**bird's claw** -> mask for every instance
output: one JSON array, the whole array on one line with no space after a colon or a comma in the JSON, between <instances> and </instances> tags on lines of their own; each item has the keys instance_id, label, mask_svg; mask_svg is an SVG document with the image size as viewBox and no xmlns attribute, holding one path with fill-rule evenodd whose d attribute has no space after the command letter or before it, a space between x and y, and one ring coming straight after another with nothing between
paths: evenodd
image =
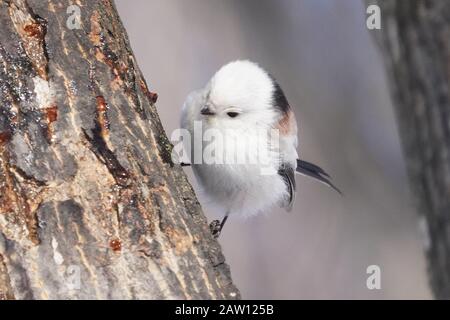
<instances>
[{"instance_id":1,"label":"bird's claw","mask_svg":"<svg viewBox=\"0 0 450 320\"><path fill-rule=\"evenodd\" d=\"M209 226L212 234L215 239L216 239L220 236L221 230L221 222L218 220L213 220L210 224Z\"/></svg>"}]
</instances>

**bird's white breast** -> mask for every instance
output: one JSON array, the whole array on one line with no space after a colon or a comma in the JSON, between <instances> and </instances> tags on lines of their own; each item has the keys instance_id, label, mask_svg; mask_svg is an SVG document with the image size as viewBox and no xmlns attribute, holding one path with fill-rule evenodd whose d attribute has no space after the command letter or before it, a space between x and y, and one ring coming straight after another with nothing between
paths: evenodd
<instances>
[{"instance_id":1,"label":"bird's white breast","mask_svg":"<svg viewBox=\"0 0 450 320\"><path fill-rule=\"evenodd\" d=\"M194 165L193 170L202 187L203 195L209 203L215 207L219 214L224 215L227 213L246 217L254 215L270 207L278 204L287 194L286 184L278 174L261 174L261 167L256 165L225 165Z\"/></svg>"}]
</instances>

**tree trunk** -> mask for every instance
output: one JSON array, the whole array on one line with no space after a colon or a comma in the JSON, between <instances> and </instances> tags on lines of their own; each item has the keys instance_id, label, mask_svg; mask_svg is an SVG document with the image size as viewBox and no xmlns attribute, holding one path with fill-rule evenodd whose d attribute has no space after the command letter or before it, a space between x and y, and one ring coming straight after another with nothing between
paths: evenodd
<instances>
[{"instance_id":1,"label":"tree trunk","mask_svg":"<svg viewBox=\"0 0 450 320\"><path fill-rule=\"evenodd\" d=\"M399 125L399 129L413 192L418 204L419 212L424 219L423 227L426 234L425 248L429 264L429 273L432 290L437 298L450 300L450 94L450 2L445 0L425 1L426 0L406 1L383 0L378 2L382 13L382 31L376 31L383 46Z\"/></svg>"},{"instance_id":2,"label":"tree trunk","mask_svg":"<svg viewBox=\"0 0 450 320\"><path fill-rule=\"evenodd\" d=\"M0 299L216 299L239 298L239 292L233 284L218 243L213 239L196 197L180 166L171 162L171 146L163 130L154 105L157 95L149 91L132 53L127 36L113 4L108 1L78 1L0 0L0 136ZM67 9L73 2L80 8L80 27L76 26L76 12ZM151 41L151 32L160 32L155 27L143 41Z\"/></svg>"}]
</instances>

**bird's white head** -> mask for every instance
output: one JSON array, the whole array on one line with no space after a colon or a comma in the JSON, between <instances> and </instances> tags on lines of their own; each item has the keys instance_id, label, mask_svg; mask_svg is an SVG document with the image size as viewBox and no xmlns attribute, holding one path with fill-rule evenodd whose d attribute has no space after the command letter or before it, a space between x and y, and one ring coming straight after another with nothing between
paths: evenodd
<instances>
[{"instance_id":1,"label":"bird's white head","mask_svg":"<svg viewBox=\"0 0 450 320\"><path fill-rule=\"evenodd\" d=\"M243 127L254 124L260 126L271 127L282 115L279 108L274 107L276 96L276 92L278 87L274 79L264 70L255 63L244 60L239 60L230 63L222 67L212 78L207 87L208 91L205 104L200 111L202 115L214 122L214 125L224 128Z\"/></svg>"}]
</instances>

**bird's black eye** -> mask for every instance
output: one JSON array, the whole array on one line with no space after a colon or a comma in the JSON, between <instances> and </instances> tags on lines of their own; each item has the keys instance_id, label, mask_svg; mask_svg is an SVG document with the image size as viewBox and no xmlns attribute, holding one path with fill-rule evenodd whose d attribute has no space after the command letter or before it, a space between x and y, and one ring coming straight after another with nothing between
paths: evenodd
<instances>
[{"instance_id":1,"label":"bird's black eye","mask_svg":"<svg viewBox=\"0 0 450 320\"><path fill-rule=\"evenodd\" d=\"M227 115L231 118L236 118L234 117L238 116L239 113L237 112L227 112Z\"/></svg>"}]
</instances>

